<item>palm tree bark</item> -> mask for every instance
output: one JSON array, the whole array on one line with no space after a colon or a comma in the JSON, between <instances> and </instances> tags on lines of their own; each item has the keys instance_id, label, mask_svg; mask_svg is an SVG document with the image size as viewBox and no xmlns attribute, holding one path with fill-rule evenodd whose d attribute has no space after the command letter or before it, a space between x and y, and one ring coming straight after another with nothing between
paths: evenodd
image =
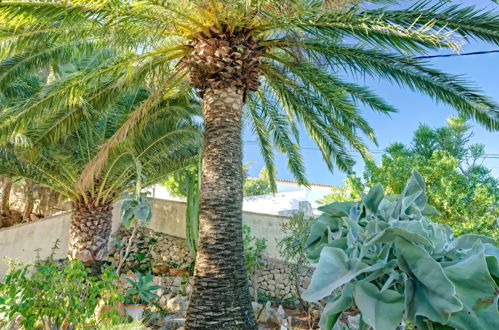
<instances>
[{"instance_id":1,"label":"palm tree bark","mask_svg":"<svg viewBox=\"0 0 499 330\"><path fill-rule=\"evenodd\" d=\"M242 165L242 144L241 140L242 124L243 90L233 87L217 89L207 89L203 97L204 123L205 127L200 200L199 239L193 286L186 321L186 329L256 329L250 298L244 256L242 232L242 203L243 197L242 186L243 182Z\"/></svg>"},{"instance_id":2,"label":"palm tree bark","mask_svg":"<svg viewBox=\"0 0 499 330\"><path fill-rule=\"evenodd\" d=\"M37 185L30 180L26 180L24 188L24 196L26 204L23 213L23 220L27 222L30 221L30 217L33 211L34 207L34 193L37 188L38 188Z\"/></svg>"},{"instance_id":3,"label":"palm tree bark","mask_svg":"<svg viewBox=\"0 0 499 330\"><path fill-rule=\"evenodd\" d=\"M1 191L2 193L0 201L0 215L4 215L9 216L10 214L10 195L12 188L12 179L8 177L3 177Z\"/></svg>"},{"instance_id":4,"label":"palm tree bark","mask_svg":"<svg viewBox=\"0 0 499 330\"><path fill-rule=\"evenodd\" d=\"M100 263L103 259L106 253L112 226L112 204L108 203L103 205L98 206L82 204L74 204L72 212L73 212L70 225L70 230L68 256L71 259L79 259L88 266L92 266Z\"/></svg>"}]
</instances>

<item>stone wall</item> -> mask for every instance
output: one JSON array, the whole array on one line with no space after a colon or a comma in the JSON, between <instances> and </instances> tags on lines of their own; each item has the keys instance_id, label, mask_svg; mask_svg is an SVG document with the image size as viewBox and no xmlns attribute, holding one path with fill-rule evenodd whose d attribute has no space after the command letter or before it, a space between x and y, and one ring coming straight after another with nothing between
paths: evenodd
<instances>
[{"instance_id":1,"label":"stone wall","mask_svg":"<svg viewBox=\"0 0 499 330\"><path fill-rule=\"evenodd\" d=\"M57 239L61 242L58 257L66 256L68 237L70 214L66 213L13 227L0 229L0 278L6 270L6 265L2 258L6 257L15 258L28 263L35 260L38 250L42 258L48 255ZM143 241L138 246L138 250L133 253L148 252L154 256L155 260L161 260L171 257L172 262L179 264L187 261L190 256L185 244L185 202L181 202L157 199L152 201L153 217L148 227L156 233L152 237L159 237L157 248L153 249ZM280 259L276 242L284 237L280 227L289 219L287 217L267 214L262 214L251 212L243 212L243 222L251 228L252 235L266 240L267 248L263 253L271 259ZM120 226L120 203L114 205L112 231L116 232ZM142 262L147 265L147 260ZM178 256L176 260L174 256Z\"/></svg>"},{"instance_id":2,"label":"stone wall","mask_svg":"<svg viewBox=\"0 0 499 330\"><path fill-rule=\"evenodd\" d=\"M132 270L136 270L141 267L145 269L157 266L167 266L171 268L187 268L191 267L194 261L190 254L185 239L176 237L147 228L140 228L136 233L127 258L123 265L125 271ZM121 227L112 235L109 260L116 266L125 253L132 231Z\"/></svg>"},{"instance_id":3,"label":"stone wall","mask_svg":"<svg viewBox=\"0 0 499 330\"><path fill-rule=\"evenodd\" d=\"M257 276L259 291L265 295L280 300L288 300L297 297L295 277L290 275L290 265L277 259L266 258L262 261L263 265L258 271ZM302 293L308 286L313 272L313 268L305 268L301 270L299 278L299 286Z\"/></svg>"},{"instance_id":4,"label":"stone wall","mask_svg":"<svg viewBox=\"0 0 499 330\"><path fill-rule=\"evenodd\" d=\"M191 268L194 261L190 254L185 239L176 237L147 228L143 228L137 232L128 257L124 265L124 272L130 276L134 271L152 269L154 274L156 269L163 265L172 268ZM290 266L278 259L265 257L261 262L262 266L257 269L258 294L266 297L284 301L297 298L295 279L290 277ZM190 291L190 281L180 276L158 276L154 279L164 288L163 295ZM132 232L121 227L113 237L112 249L110 259L115 265L119 262L120 254L123 255L131 233ZM307 268L302 270L299 278L301 291L308 287L313 269ZM250 278L250 283L253 283L254 278Z\"/></svg>"}]
</instances>

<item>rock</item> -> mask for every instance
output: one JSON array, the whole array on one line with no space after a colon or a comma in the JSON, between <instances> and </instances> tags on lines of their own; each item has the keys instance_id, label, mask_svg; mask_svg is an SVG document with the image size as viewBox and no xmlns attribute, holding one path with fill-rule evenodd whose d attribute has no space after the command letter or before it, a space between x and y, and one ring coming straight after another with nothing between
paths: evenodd
<instances>
[{"instance_id":1,"label":"rock","mask_svg":"<svg viewBox=\"0 0 499 330\"><path fill-rule=\"evenodd\" d=\"M355 330L359 329L360 319L360 314L352 316L353 315L348 315L347 319L348 321L349 329Z\"/></svg>"},{"instance_id":2,"label":"rock","mask_svg":"<svg viewBox=\"0 0 499 330\"><path fill-rule=\"evenodd\" d=\"M148 317L148 325L153 326L156 328L160 328L165 324L164 319L160 314L156 313L150 313Z\"/></svg>"},{"instance_id":3,"label":"rock","mask_svg":"<svg viewBox=\"0 0 499 330\"><path fill-rule=\"evenodd\" d=\"M279 305L278 309L277 310L276 315L278 318L280 322L280 324L284 324L286 321L286 314L284 310L282 305Z\"/></svg>"},{"instance_id":4,"label":"rock","mask_svg":"<svg viewBox=\"0 0 499 330\"><path fill-rule=\"evenodd\" d=\"M257 302L254 302L253 300L252 304L253 310L253 314L254 312L255 317L258 317L263 308L263 305Z\"/></svg>"},{"instance_id":5,"label":"rock","mask_svg":"<svg viewBox=\"0 0 499 330\"><path fill-rule=\"evenodd\" d=\"M171 294L168 294L161 296L159 300L159 303L161 307L167 307L167 304L168 302L171 298Z\"/></svg>"},{"instance_id":6,"label":"rock","mask_svg":"<svg viewBox=\"0 0 499 330\"><path fill-rule=\"evenodd\" d=\"M166 317L165 316L164 322L161 328L159 329L164 330L178 329L181 328L185 325L185 318L183 315L177 314L173 314Z\"/></svg>"},{"instance_id":7,"label":"rock","mask_svg":"<svg viewBox=\"0 0 499 330\"><path fill-rule=\"evenodd\" d=\"M270 326L275 326L280 327L280 322L275 311L273 309L271 305L270 301L265 304L258 318L257 322L263 324Z\"/></svg>"},{"instance_id":8,"label":"rock","mask_svg":"<svg viewBox=\"0 0 499 330\"><path fill-rule=\"evenodd\" d=\"M348 326L344 323L342 321L338 320L334 326L332 330L339 330L348 329Z\"/></svg>"},{"instance_id":9,"label":"rock","mask_svg":"<svg viewBox=\"0 0 499 330\"><path fill-rule=\"evenodd\" d=\"M188 298L184 296L176 296L168 300L166 307L171 310L171 311L180 313L184 313L187 311L188 303Z\"/></svg>"}]
</instances>

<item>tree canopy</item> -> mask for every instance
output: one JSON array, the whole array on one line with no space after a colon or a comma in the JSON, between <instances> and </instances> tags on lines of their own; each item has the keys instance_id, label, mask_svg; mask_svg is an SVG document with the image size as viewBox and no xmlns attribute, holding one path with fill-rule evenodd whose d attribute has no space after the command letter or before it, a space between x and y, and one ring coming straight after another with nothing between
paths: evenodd
<instances>
[{"instance_id":1,"label":"tree canopy","mask_svg":"<svg viewBox=\"0 0 499 330\"><path fill-rule=\"evenodd\" d=\"M90 177L98 176L110 146L125 138L127 131L152 113L160 100L182 93L189 93L193 75L191 52L196 42L222 35L240 34L254 39L259 55L258 73L262 76L258 81L257 92L248 94L245 114L259 141L271 183L275 180L274 148L288 156L290 169L300 183L305 183L304 166L299 147L299 128L302 124L320 149L328 167L348 171L353 163L351 147L370 159L363 137L376 141L375 133L360 111L363 106L385 114L393 112L394 108L368 88L349 81L349 76L359 74L381 78L417 91L448 104L492 130L498 129L498 104L461 77L444 73L411 56L442 48L458 49L462 43L477 40L499 45L498 12L422 0L404 8L393 9L385 6L396 1L369 1L380 5L365 7L354 1L339 8L336 1L289 1L273 0L241 1L150 0L141 2L97 0L75 1L6 1L0 3L1 39L0 89L4 88L29 68L50 68L51 63L64 62L77 54L85 54L104 48L113 50L113 56L94 59L99 65L85 67L77 73L69 75L32 103L26 105L14 122L18 128L34 118L43 116L47 108L57 107L63 99L78 104L82 88L93 96L85 103L97 108L114 103L121 93L137 86L150 86L153 92L141 103L88 166L79 183L84 186ZM11 128L12 122L3 121L0 130Z\"/></svg>"},{"instance_id":2,"label":"tree canopy","mask_svg":"<svg viewBox=\"0 0 499 330\"><path fill-rule=\"evenodd\" d=\"M445 127L432 128L426 125L422 125L414 132L412 142L409 146L397 142L391 145L386 149L379 166L374 162L367 162L365 171L361 177L352 176L347 179L348 190L347 194L336 193L326 196L323 203L329 203L338 200L356 200L363 191L379 182L383 184L387 192L398 194L403 191L405 179L410 178L413 168L420 172L426 183L428 200L442 213L442 217L436 217L435 221L446 223L452 227L456 234L471 233L480 233L499 238L499 179L491 175L491 170L482 164L485 153L484 145L471 143L473 134L469 123L461 117L450 117Z\"/></svg>"}]
</instances>

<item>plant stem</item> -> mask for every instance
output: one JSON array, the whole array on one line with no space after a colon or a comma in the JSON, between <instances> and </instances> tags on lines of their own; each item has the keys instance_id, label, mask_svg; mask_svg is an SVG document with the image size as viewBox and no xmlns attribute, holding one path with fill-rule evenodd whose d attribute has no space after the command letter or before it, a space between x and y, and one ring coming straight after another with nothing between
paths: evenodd
<instances>
[{"instance_id":1,"label":"plant stem","mask_svg":"<svg viewBox=\"0 0 499 330\"><path fill-rule=\"evenodd\" d=\"M124 263L130 252L130 249L137 230L138 228L138 224L136 223L129 238L125 252L124 256L120 260L119 264L116 270L117 275L119 276L120 272L121 269Z\"/></svg>"}]
</instances>

